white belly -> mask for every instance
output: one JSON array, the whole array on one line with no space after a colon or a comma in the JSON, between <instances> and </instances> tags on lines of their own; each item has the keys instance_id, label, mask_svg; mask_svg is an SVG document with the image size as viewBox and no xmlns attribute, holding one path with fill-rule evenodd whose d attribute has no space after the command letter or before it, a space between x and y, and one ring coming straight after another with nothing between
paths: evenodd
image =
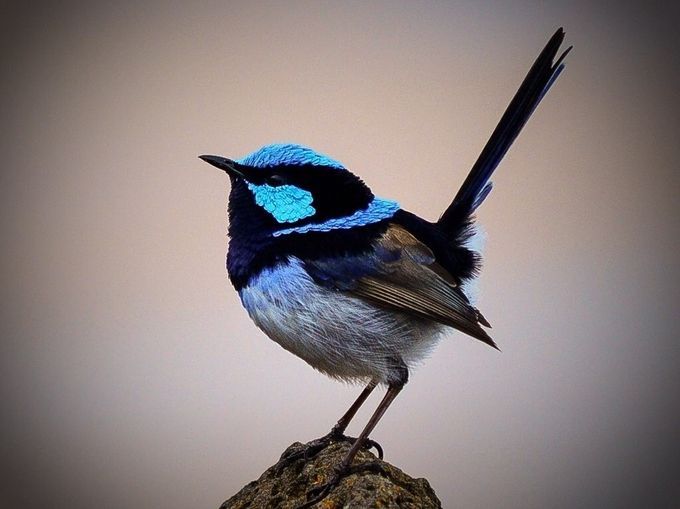
<instances>
[{"instance_id":1,"label":"white belly","mask_svg":"<svg viewBox=\"0 0 680 509\"><path fill-rule=\"evenodd\" d=\"M352 381L373 379L383 383L397 378L396 364L402 361L409 367L423 359L434 345L444 326L378 307L344 292L327 289L316 284L304 270L299 259L291 258L288 263L264 271L239 292L243 304L253 321L273 340L317 369L333 377Z\"/></svg>"}]
</instances>

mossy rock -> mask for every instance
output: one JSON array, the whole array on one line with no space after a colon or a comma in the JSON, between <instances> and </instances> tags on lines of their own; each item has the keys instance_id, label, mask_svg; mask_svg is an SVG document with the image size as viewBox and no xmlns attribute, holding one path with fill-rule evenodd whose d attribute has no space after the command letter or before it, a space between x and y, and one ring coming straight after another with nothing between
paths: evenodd
<instances>
[{"instance_id":1,"label":"mossy rock","mask_svg":"<svg viewBox=\"0 0 680 509\"><path fill-rule=\"evenodd\" d=\"M413 478L388 463L381 460L368 451L359 451L354 460L351 473L342 478L329 495L315 505L316 509L384 508L389 509L432 509L441 508L441 504L427 480ZM280 463L269 468L256 480L243 487L238 493L222 504L221 509L295 509L307 501L307 494L310 490L323 484L333 475L334 469L342 460L351 445L346 442L333 442L310 458L301 457L294 461ZM281 458L305 450L308 445L294 442L283 454Z\"/></svg>"}]
</instances>

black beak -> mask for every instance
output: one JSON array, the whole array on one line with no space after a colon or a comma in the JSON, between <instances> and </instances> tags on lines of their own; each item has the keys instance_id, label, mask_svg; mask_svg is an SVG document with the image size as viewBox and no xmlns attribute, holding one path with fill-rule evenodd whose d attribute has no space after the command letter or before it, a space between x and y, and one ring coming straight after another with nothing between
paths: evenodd
<instances>
[{"instance_id":1,"label":"black beak","mask_svg":"<svg viewBox=\"0 0 680 509\"><path fill-rule=\"evenodd\" d=\"M239 170L239 164L234 161L220 156L208 155L202 155L198 157L208 163L224 171L228 174L233 177L237 177L244 178L245 176L243 172Z\"/></svg>"}]
</instances>

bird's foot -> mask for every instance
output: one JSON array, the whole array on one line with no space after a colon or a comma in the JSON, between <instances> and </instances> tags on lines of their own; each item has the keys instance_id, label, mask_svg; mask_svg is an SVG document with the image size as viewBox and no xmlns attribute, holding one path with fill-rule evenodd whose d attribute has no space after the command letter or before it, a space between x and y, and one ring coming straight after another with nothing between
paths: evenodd
<instances>
[{"instance_id":1,"label":"bird's foot","mask_svg":"<svg viewBox=\"0 0 680 509\"><path fill-rule=\"evenodd\" d=\"M312 458L332 443L345 442L352 444L358 439L345 435L334 427L328 434L304 444L301 448L284 452L274 467L277 472L281 472L284 468L301 459L308 460ZM367 437L363 445L363 449L368 450L375 448L379 458L383 460L383 449L379 443Z\"/></svg>"},{"instance_id":2,"label":"bird's foot","mask_svg":"<svg viewBox=\"0 0 680 509\"><path fill-rule=\"evenodd\" d=\"M351 437L346 435L336 426L325 436L332 436L332 441L341 442L347 442L351 444L355 443L357 439L356 437ZM383 460L383 449L379 443L367 437L362 445L362 448L367 451L374 447L378 455L379 459Z\"/></svg>"},{"instance_id":3,"label":"bird's foot","mask_svg":"<svg viewBox=\"0 0 680 509\"><path fill-rule=\"evenodd\" d=\"M337 467L327 482L311 489L307 493L307 501L296 509L308 509L320 502L330 494L333 489L350 470L345 467Z\"/></svg>"},{"instance_id":4,"label":"bird's foot","mask_svg":"<svg viewBox=\"0 0 680 509\"><path fill-rule=\"evenodd\" d=\"M362 446L363 449L368 451L373 448L376 450L379 459L382 460L384 455L382 447L379 443L369 438L366 438ZM351 437L347 437L353 444L356 440L356 438Z\"/></svg>"},{"instance_id":5,"label":"bird's foot","mask_svg":"<svg viewBox=\"0 0 680 509\"><path fill-rule=\"evenodd\" d=\"M342 465L336 468L327 482L321 485L311 489L307 493L307 501L296 509L307 509L312 507L327 497L343 478L349 475L367 471L379 475L387 476L389 475L380 461L370 461L346 467Z\"/></svg>"},{"instance_id":6,"label":"bird's foot","mask_svg":"<svg viewBox=\"0 0 680 509\"><path fill-rule=\"evenodd\" d=\"M384 463L377 461L368 461L353 465L347 468L345 475L355 474L363 472L369 472L373 474L380 475L387 477L391 474L385 469Z\"/></svg>"},{"instance_id":7,"label":"bird's foot","mask_svg":"<svg viewBox=\"0 0 680 509\"><path fill-rule=\"evenodd\" d=\"M325 436L313 440L293 450L288 450L284 452L274 467L277 472L281 472L284 468L301 459L308 460L315 456L334 441L340 441L344 435L340 434L336 435L333 430Z\"/></svg>"}]
</instances>

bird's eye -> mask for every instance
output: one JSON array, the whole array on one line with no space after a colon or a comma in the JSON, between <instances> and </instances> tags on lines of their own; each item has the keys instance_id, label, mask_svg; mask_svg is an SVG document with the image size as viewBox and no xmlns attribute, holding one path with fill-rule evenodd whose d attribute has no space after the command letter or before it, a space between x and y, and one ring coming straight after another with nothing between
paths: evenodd
<instances>
[{"instance_id":1,"label":"bird's eye","mask_svg":"<svg viewBox=\"0 0 680 509\"><path fill-rule=\"evenodd\" d=\"M265 178L265 183L271 186L280 186L285 184L285 181L283 177L279 175L275 174L274 174Z\"/></svg>"}]
</instances>

